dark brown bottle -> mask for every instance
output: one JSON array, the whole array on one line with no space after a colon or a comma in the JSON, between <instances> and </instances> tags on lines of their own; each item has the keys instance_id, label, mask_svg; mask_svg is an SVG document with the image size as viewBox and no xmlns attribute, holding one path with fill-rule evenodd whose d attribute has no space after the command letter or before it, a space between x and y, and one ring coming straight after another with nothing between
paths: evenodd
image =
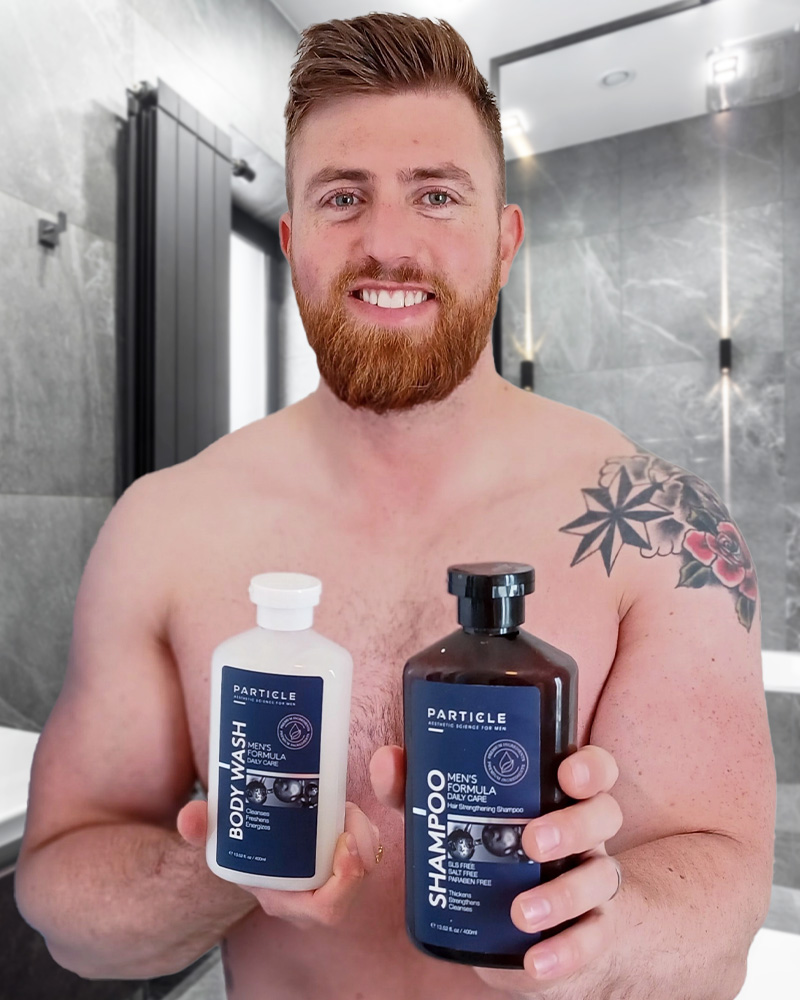
<instances>
[{"instance_id":1,"label":"dark brown bottle","mask_svg":"<svg viewBox=\"0 0 800 1000\"><path fill-rule=\"evenodd\" d=\"M573 924L574 919L536 934L521 933L510 920L510 904L519 893L554 878L579 863L578 855L539 865L525 855L519 842L523 828L532 818L573 803L558 786L557 771L562 760L576 749L578 668L571 656L519 628L525 618L525 595L534 592L534 569L525 563L485 563L453 566L448 569L448 591L458 597L458 618L461 628L411 658L404 667L404 705L406 757L406 924L411 941L427 954L471 965L520 969L527 949Z\"/></svg>"}]
</instances>

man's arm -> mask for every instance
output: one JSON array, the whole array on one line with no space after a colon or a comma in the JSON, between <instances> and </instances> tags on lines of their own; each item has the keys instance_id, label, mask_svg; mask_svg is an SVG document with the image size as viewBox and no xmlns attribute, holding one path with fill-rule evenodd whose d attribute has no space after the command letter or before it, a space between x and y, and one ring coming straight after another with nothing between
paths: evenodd
<instances>
[{"instance_id":1,"label":"man's arm","mask_svg":"<svg viewBox=\"0 0 800 1000\"><path fill-rule=\"evenodd\" d=\"M42 933L56 962L89 978L137 978L165 974L184 967L214 945L227 929L259 904L251 894L212 875L201 852L187 844L174 828L178 811L190 796L195 776L179 678L164 635L168 596L166 556L171 546L153 533L170 529L156 507L159 489L150 476L133 484L115 506L100 533L85 568L76 603L69 661L63 688L39 740L33 766L25 835L16 873L16 898L22 916Z\"/></svg>"},{"instance_id":2,"label":"man's arm","mask_svg":"<svg viewBox=\"0 0 800 1000\"><path fill-rule=\"evenodd\" d=\"M173 526L164 499L169 483L162 472L136 481L116 504L99 535L84 572L76 604L69 661L64 687L40 738L33 765L26 829L16 873L16 900L23 917L42 934L56 962L86 978L149 978L183 969L219 941L229 928L259 906L270 916L335 923L357 890L366 868L358 853L375 856L369 822L354 806L348 810L348 831L337 842L332 879L315 892L277 893L247 889L218 878L206 867L203 837L191 834L205 825L205 803L192 803L183 812L181 835L176 830L177 816L189 797L196 778L180 680L166 637Z\"/></svg>"},{"instance_id":3,"label":"man's arm","mask_svg":"<svg viewBox=\"0 0 800 1000\"><path fill-rule=\"evenodd\" d=\"M657 1000L677 997L733 999L745 980L747 952L768 911L772 881L776 798L776 777L761 669L760 622L757 613L748 632L739 621L725 588L675 587L677 570L668 558L642 568L653 576L621 621L617 656L597 709L589 742L611 752L621 772L612 792L625 817L621 831L605 845L621 866L624 880L619 894L608 906L616 942L605 992L597 1000L640 995Z\"/></svg>"},{"instance_id":4,"label":"man's arm","mask_svg":"<svg viewBox=\"0 0 800 1000\"><path fill-rule=\"evenodd\" d=\"M608 862L585 865L532 892L553 904L547 927L584 913L579 923L529 951L525 967L532 972L531 956L553 950L560 963L536 983L550 998L610 1000L645 997L649 1000L733 1000L745 979L747 951L768 910L773 866L776 778L761 670L760 621L754 569L744 541L716 494L695 476L646 454L608 461L597 489L585 490L588 512L563 529L584 536L572 564L588 559L624 583L617 654L597 707L585 760L596 761L591 788L577 789L571 778L572 759L562 763L558 779L569 796L597 799L556 813L566 834L556 856L599 847L615 857L623 875L621 892L610 901ZM610 836L601 794L611 787L624 821ZM525 831L524 849L534 846L533 824Z\"/></svg>"}]
</instances>

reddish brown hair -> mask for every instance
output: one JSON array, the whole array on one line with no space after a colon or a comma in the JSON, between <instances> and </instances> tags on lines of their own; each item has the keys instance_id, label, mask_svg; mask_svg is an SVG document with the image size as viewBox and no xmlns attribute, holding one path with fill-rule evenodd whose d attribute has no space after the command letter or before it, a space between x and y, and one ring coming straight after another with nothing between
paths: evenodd
<instances>
[{"instance_id":1,"label":"reddish brown hair","mask_svg":"<svg viewBox=\"0 0 800 1000\"><path fill-rule=\"evenodd\" d=\"M452 89L464 94L473 105L496 153L499 175L498 194L501 207L505 199L505 164L499 110L486 80L478 71L466 42L450 23L405 15L373 13L348 20L334 20L310 26L302 33L290 79L289 98L285 109L287 189L290 206L292 201L291 148L305 117L313 106L329 99L355 94L382 93Z\"/></svg>"}]
</instances>

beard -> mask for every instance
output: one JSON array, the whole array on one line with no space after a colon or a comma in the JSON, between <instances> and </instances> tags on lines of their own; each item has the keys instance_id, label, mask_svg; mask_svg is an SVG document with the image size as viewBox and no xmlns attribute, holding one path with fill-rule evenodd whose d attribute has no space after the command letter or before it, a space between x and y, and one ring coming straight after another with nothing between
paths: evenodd
<instances>
[{"instance_id":1,"label":"beard","mask_svg":"<svg viewBox=\"0 0 800 1000\"><path fill-rule=\"evenodd\" d=\"M471 375L487 343L496 309L500 282L499 254L488 283L474 298L462 301L440 277L412 266L385 268L374 260L344 270L335 278L322 303L312 302L299 288L292 269L293 286L309 343L316 355L320 376L338 398L353 409L366 408L378 414L407 410L424 403L444 400ZM412 333L357 321L346 309L346 298L354 284L364 279L420 285L433 290L437 304L437 317L427 330L418 326Z\"/></svg>"}]
</instances>

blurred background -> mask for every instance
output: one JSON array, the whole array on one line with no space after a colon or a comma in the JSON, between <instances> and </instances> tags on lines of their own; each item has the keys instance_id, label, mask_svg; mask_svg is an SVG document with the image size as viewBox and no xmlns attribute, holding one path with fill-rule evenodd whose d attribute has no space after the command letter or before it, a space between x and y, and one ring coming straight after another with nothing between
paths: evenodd
<instances>
[{"instance_id":1,"label":"blurred background","mask_svg":"<svg viewBox=\"0 0 800 1000\"><path fill-rule=\"evenodd\" d=\"M63 682L77 589L88 554L115 500L137 475L189 458L216 438L313 392L319 379L277 241L277 220L285 209L283 108L299 32L313 22L367 13L371 6L349 0L3 0L0 11L0 758L8 773L0 776L0 931L7 945L0 962L0 999L49 997L214 1000L224 995L216 951L178 976L146 983L86 982L59 969L14 909L10 878L24 816L30 754ZM790 948L800 969L800 428L800 0L602 0L441 0L435 5L411 0L379 9L448 19L465 37L502 108L509 200L522 205L528 234L499 303L493 336L497 367L508 381L606 418L643 447L703 477L722 495L753 550L762 595L765 685L779 782L773 905L750 959L779 977ZM782 997L775 978L749 981L741 997Z\"/></svg>"}]
</instances>

